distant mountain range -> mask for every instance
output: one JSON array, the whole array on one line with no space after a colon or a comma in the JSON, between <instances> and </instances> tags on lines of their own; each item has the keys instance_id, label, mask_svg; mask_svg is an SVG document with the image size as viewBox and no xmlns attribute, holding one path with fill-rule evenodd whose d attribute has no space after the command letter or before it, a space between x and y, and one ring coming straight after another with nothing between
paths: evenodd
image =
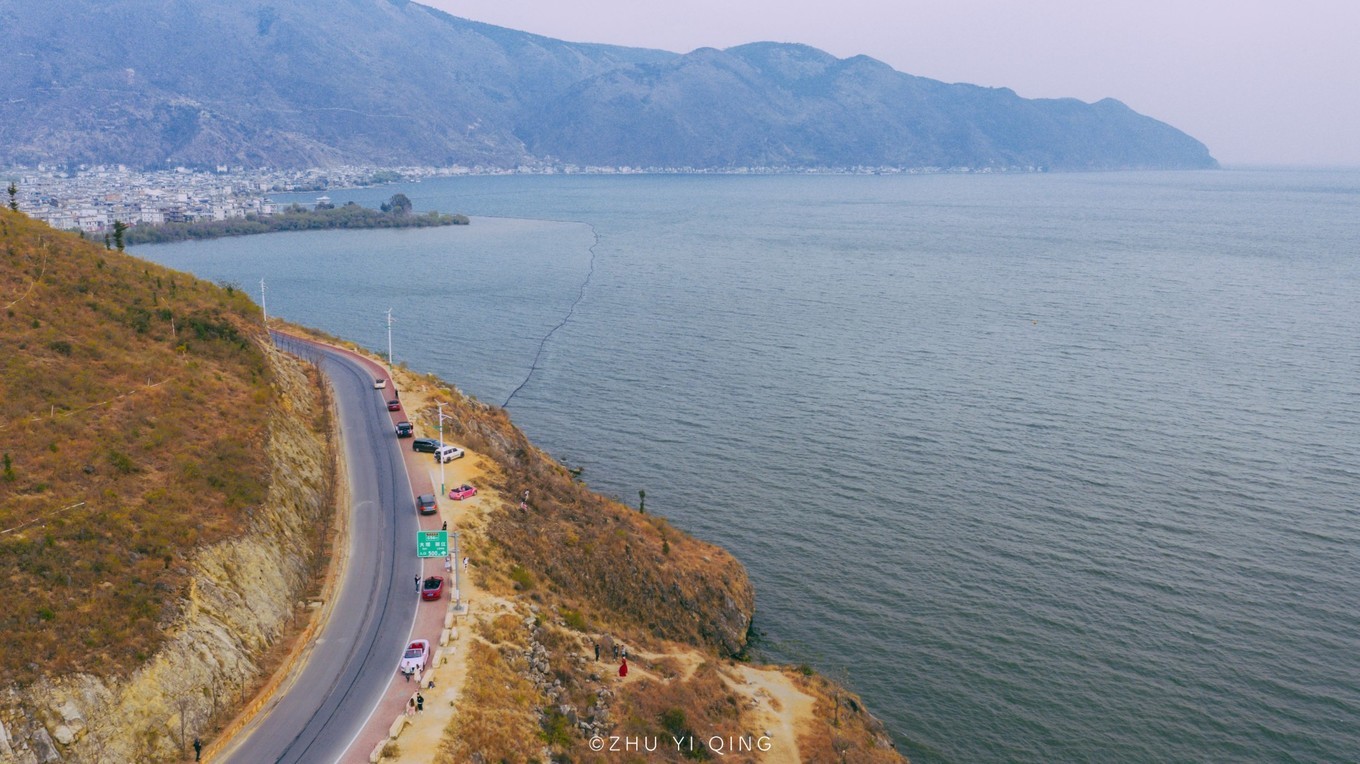
<instances>
[{"instance_id":1,"label":"distant mountain range","mask_svg":"<svg viewBox=\"0 0 1360 764\"><path fill-rule=\"evenodd\" d=\"M1109 98L1090 105L1073 99L1023 99L1010 90L945 83L904 74L864 55L843 60L802 45L763 43L679 54L656 50L567 42L461 19L407 0L241 0L224 4L173 0L0 0L5 77L0 78L0 164L121 163L143 168L183 165L312 166L342 163L511 166L542 163L615 166L716 168L761 167L1043 168L1059 170L1213 167L1217 165L1202 142Z\"/></svg>"}]
</instances>

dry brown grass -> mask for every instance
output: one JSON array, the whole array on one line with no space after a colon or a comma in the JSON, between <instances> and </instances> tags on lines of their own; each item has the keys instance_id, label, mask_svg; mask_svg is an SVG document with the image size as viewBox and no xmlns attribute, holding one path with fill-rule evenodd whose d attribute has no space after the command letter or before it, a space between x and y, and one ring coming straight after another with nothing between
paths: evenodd
<instances>
[{"instance_id":1,"label":"dry brown grass","mask_svg":"<svg viewBox=\"0 0 1360 764\"><path fill-rule=\"evenodd\" d=\"M891 739L881 722L868 713L861 699L855 694L817 674L799 676L797 682L805 692L815 697L814 722L800 734L798 741L799 751L805 761L836 762L846 764L901 764L907 760L892 745Z\"/></svg>"},{"instance_id":2,"label":"dry brown grass","mask_svg":"<svg viewBox=\"0 0 1360 764\"><path fill-rule=\"evenodd\" d=\"M427 376L423 382L434 388L429 403L445 402L444 414L455 417L444 437L489 457L495 464L494 487L511 498L530 490L529 510L521 511L516 500L488 514L485 531L488 542L507 553L501 557L498 581L537 600L572 610L582 621L628 632L713 648L724 654L739 654L743 649L755 596L744 569L727 551L695 539L669 525L664 518L644 514L592 492L562 466L534 447L512 423L504 410L475 402L436 378Z\"/></svg>"},{"instance_id":3,"label":"dry brown grass","mask_svg":"<svg viewBox=\"0 0 1360 764\"><path fill-rule=\"evenodd\" d=\"M436 758L436 762L464 764L470 761L486 761L528 762L535 759L543 745L535 713L540 696L525 675L524 660L515 642L491 644L481 640L471 640L468 644L469 669L464 691L459 700L457 711L444 735ZM513 632L519 626L509 623L504 630ZM504 616L517 621L513 616Z\"/></svg>"},{"instance_id":4,"label":"dry brown grass","mask_svg":"<svg viewBox=\"0 0 1360 764\"><path fill-rule=\"evenodd\" d=\"M135 667L153 652L176 613L187 579L186 561L196 547L230 537L267 493L268 467L263 447L272 394L269 367L257 344L264 336L248 297L62 234L17 213L0 212L0 490L0 530L15 529L0 536L0 632L4 642L24 649L0 651L0 686L75 670L107 675Z\"/></svg>"}]
</instances>

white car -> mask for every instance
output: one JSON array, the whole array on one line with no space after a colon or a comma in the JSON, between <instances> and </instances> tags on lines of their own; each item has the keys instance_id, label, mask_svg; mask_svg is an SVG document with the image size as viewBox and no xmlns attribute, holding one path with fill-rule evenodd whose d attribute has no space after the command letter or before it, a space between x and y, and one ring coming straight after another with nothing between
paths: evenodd
<instances>
[{"instance_id":1,"label":"white car","mask_svg":"<svg viewBox=\"0 0 1360 764\"><path fill-rule=\"evenodd\" d=\"M464 457L465 453L462 449L455 446L443 445L434 452L435 459L437 463L446 463L456 459Z\"/></svg>"},{"instance_id":2,"label":"white car","mask_svg":"<svg viewBox=\"0 0 1360 764\"><path fill-rule=\"evenodd\" d=\"M409 643L398 668L401 673L409 673L418 674L424 670L428 659L429 651L429 640L419 639Z\"/></svg>"},{"instance_id":3,"label":"white car","mask_svg":"<svg viewBox=\"0 0 1360 764\"><path fill-rule=\"evenodd\" d=\"M375 378L373 385L374 389L382 389L386 388L387 384L387 380L384 378Z\"/></svg>"}]
</instances>

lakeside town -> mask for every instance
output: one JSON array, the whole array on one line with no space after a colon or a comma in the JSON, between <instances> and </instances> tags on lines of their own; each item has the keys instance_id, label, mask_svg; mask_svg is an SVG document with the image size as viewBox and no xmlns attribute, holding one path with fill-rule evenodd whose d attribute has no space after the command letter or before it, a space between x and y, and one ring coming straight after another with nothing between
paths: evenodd
<instances>
[{"instance_id":1,"label":"lakeside town","mask_svg":"<svg viewBox=\"0 0 1360 764\"><path fill-rule=\"evenodd\" d=\"M469 168L381 168L352 166L290 170L251 169L218 167L212 171L184 168L156 171L137 171L122 165L84 166L74 169L40 165L36 168L21 168L0 173L0 177L11 179L17 189L16 200L19 210L58 229L94 234L110 232L116 220L129 226L228 220L271 216L285 207L273 201L270 195L369 186L383 183L474 172Z\"/></svg>"},{"instance_id":2,"label":"lakeside town","mask_svg":"<svg viewBox=\"0 0 1360 764\"><path fill-rule=\"evenodd\" d=\"M1045 168L931 168L856 167L839 169L752 167L722 169L528 165L513 168L475 167L409 167L341 166L301 169L254 169L220 166L210 170L184 167L152 171L132 169L124 165L81 165L77 167L39 165L34 168L0 169L3 185L15 184L17 209L60 230L79 231L88 235L112 232L116 220L128 226L205 222L271 216L287 207L272 200L270 194L289 194L375 186L399 181L410 182L427 178L477 175L536 174L585 174L608 175L649 174L914 174L1016 172L1043 172ZM330 201L323 195L318 203Z\"/></svg>"}]
</instances>

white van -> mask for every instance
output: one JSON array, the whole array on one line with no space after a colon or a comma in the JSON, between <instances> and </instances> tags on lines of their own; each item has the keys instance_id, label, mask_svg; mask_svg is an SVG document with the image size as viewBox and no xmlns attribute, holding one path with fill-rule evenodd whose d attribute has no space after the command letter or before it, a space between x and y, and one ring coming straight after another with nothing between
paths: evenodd
<instances>
[{"instance_id":1,"label":"white van","mask_svg":"<svg viewBox=\"0 0 1360 764\"><path fill-rule=\"evenodd\" d=\"M465 454L461 448L449 445L443 445L434 452L434 456L437 463L446 463L458 458L462 458Z\"/></svg>"}]
</instances>

